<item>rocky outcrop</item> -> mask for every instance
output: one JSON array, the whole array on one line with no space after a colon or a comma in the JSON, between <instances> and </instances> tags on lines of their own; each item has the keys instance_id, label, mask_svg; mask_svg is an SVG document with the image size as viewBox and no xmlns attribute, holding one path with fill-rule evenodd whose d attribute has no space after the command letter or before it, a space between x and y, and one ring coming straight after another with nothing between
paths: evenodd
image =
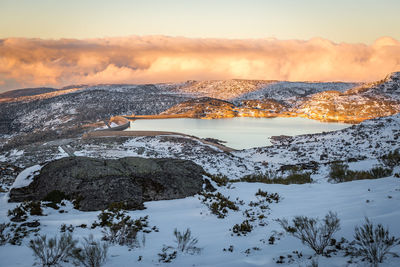
<instances>
[{"instance_id":1,"label":"rocky outcrop","mask_svg":"<svg viewBox=\"0 0 400 267\"><path fill-rule=\"evenodd\" d=\"M348 90L344 92L332 91L327 91L312 95L302 102L300 102L296 111L300 116L323 121L358 123L365 120L394 115L400 112L400 72L394 72L381 81L365 84Z\"/></svg>"},{"instance_id":2,"label":"rocky outcrop","mask_svg":"<svg viewBox=\"0 0 400 267\"><path fill-rule=\"evenodd\" d=\"M288 109L282 104L272 99L258 100L247 100L239 101L236 104L223 100L206 97L185 101L161 113L161 115L177 115L175 114L184 115L188 118L216 119L221 118L246 117L267 117L265 118L274 117Z\"/></svg>"},{"instance_id":3,"label":"rocky outcrop","mask_svg":"<svg viewBox=\"0 0 400 267\"><path fill-rule=\"evenodd\" d=\"M237 116L235 109L235 105L227 101L206 97L189 100L176 105L173 107L161 113L163 115L180 114L184 114L186 117L191 118L218 119L216 118L231 118Z\"/></svg>"},{"instance_id":4,"label":"rocky outcrop","mask_svg":"<svg viewBox=\"0 0 400 267\"><path fill-rule=\"evenodd\" d=\"M19 202L27 200L44 200L53 194L64 195L70 200L74 200L78 209L85 211L99 210L107 208L111 203L122 203L127 209L143 209L143 201L176 199L194 195L202 190L204 170L198 165L188 160L170 159L149 159L134 157L129 157L117 159L99 159L83 157L70 157L53 161L44 166L39 174L33 178L33 182L26 187L10 189L10 202Z\"/></svg>"},{"instance_id":5,"label":"rocky outcrop","mask_svg":"<svg viewBox=\"0 0 400 267\"><path fill-rule=\"evenodd\" d=\"M347 92L343 93L332 91L327 91L312 96L301 103L298 108L294 110L297 114L297 116L304 117L321 121L330 122L359 123L365 120L372 119L379 117L390 116L400 112L400 102L398 101L388 99L379 95L371 96L360 94L351 94Z\"/></svg>"},{"instance_id":6,"label":"rocky outcrop","mask_svg":"<svg viewBox=\"0 0 400 267\"><path fill-rule=\"evenodd\" d=\"M302 117L327 122L340 122L356 124L365 120L394 115L400 112L400 72L395 72L390 75L381 81L367 84L363 84L350 89L341 91L333 90L326 90L312 94L312 90L298 90L298 96L284 101L278 101L275 99L253 99L237 100L232 103L223 100L203 97L204 98L192 99L178 104L162 113L164 115L172 115L177 114L184 115L189 118L217 119L221 118L244 117L257 117L261 118L280 117ZM252 96L247 94L246 98ZM343 85L343 89L348 85Z\"/></svg>"}]
</instances>

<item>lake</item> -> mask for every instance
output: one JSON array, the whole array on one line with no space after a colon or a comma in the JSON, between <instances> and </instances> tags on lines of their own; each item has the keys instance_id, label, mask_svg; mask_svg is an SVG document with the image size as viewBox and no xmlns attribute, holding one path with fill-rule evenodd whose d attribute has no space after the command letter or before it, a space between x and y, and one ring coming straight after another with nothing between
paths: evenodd
<instances>
[{"instance_id":1,"label":"lake","mask_svg":"<svg viewBox=\"0 0 400 267\"><path fill-rule=\"evenodd\" d=\"M126 130L155 131L169 131L182 133L195 136L202 138L215 138L226 142L225 145L235 149L244 149L271 145L270 138L272 136L286 135L290 136L325 132L343 129L351 126L351 124L335 123L325 123L304 118L259 118L238 117L226 119L211 119L213 120L184 118L174 119L157 119L151 120L141 119L131 122L131 126Z\"/></svg>"}]
</instances>

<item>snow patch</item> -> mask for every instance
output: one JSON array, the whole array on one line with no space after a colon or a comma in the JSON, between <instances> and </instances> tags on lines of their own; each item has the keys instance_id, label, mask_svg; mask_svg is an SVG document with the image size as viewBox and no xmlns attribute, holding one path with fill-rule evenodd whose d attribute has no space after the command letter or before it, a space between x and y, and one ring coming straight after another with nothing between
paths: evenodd
<instances>
[{"instance_id":1,"label":"snow patch","mask_svg":"<svg viewBox=\"0 0 400 267\"><path fill-rule=\"evenodd\" d=\"M11 188L19 188L27 186L33 181L33 178L38 171L40 171L43 166L39 165L34 165L24 170L18 175Z\"/></svg>"}]
</instances>

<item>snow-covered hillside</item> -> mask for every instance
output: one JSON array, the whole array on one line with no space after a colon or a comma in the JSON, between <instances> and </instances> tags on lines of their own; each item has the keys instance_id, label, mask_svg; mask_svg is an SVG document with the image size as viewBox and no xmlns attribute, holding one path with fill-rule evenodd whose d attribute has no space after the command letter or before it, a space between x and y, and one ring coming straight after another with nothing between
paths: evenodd
<instances>
[{"instance_id":1,"label":"snow-covered hillside","mask_svg":"<svg viewBox=\"0 0 400 267\"><path fill-rule=\"evenodd\" d=\"M354 88L348 91L348 94L360 94L366 96L382 95L384 97L388 99L396 100L400 100L400 72L395 72L390 74L384 79L380 81L368 84L365 84Z\"/></svg>"},{"instance_id":2,"label":"snow-covered hillside","mask_svg":"<svg viewBox=\"0 0 400 267\"><path fill-rule=\"evenodd\" d=\"M315 134L298 136L287 138L277 142L272 146L241 151L234 153L235 155L258 162L262 161L267 163L271 166L280 166L286 164L298 164L313 161L321 163L328 163L336 161L348 161L351 159L378 159L383 155L389 152L400 148L400 114L393 116L369 120L342 130L328 133Z\"/></svg>"},{"instance_id":3,"label":"snow-covered hillside","mask_svg":"<svg viewBox=\"0 0 400 267\"><path fill-rule=\"evenodd\" d=\"M252 92L246 93L234 99L237 100L243 100L254 99L258 100L267 99L273 99L283 101L288 101L295 100L300 97L304 97L321 92L326 91L336 91L343 92L360 84L355 83L351 83L331 82L326 83L318 82L287 82L284 81L280 82L275 82L264 86L260 89Z\"/></svg>"}]
</instances>

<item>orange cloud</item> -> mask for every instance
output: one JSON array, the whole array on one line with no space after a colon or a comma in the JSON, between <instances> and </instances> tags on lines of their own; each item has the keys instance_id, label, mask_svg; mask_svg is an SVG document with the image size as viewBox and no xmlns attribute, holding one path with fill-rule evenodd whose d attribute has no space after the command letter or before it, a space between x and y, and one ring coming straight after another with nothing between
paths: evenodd
<instances>
[{"instance_id":1,"label":"orange cloud","mask_svg":"<svg viewBox=\"0 0 400 267\"><path fill-rule=\"evenodd\" d=\"M387 74L400 69L400 42L389 37L381 38L371 45L342 43L338 44L325 39L315 38L307 41L266 39L230 40L226 39L193 39L178 37L152 36L130 36L132 37L76 40L72 39L50 40L15 38L0 40L0 90L10 89L18 87L47 86L54 86L58 87L72 84L121 83L145 83L182 81L192 79L196 80L213 79L229 79L233 78L302 81L306 80L319 81L371 81L381 79Z\"/></svg>"}]
</instances>

